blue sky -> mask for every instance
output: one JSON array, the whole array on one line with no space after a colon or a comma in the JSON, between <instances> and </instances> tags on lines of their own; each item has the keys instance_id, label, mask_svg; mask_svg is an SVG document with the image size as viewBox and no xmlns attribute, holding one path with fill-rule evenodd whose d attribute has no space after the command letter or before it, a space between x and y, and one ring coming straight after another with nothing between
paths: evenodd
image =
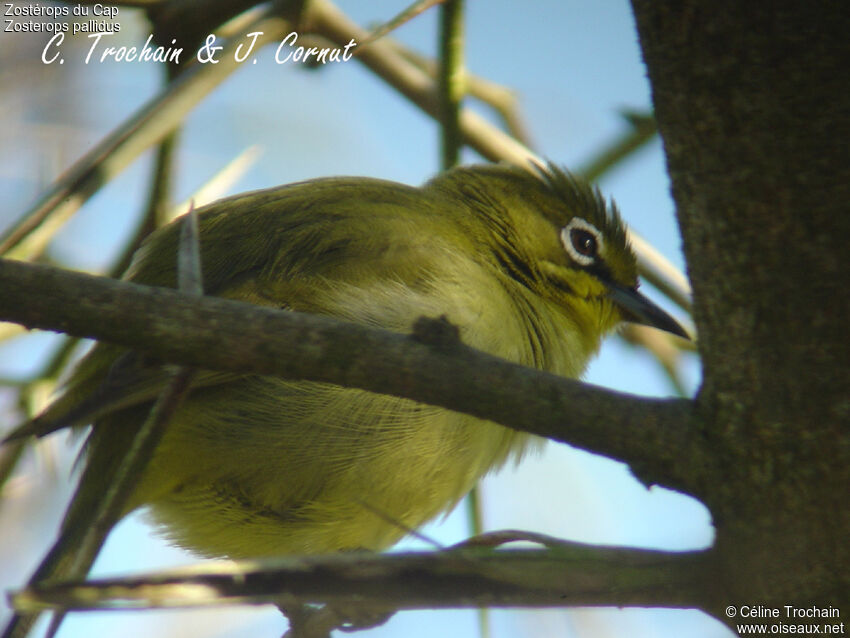
<instances>
[{"instance_id":1,"label":"blue sky","mask_svg":"<svg viewBox=\"0 0 850 638\"><path fill-rule=\"evenodd\" d=\"M437 126L354 61L309 71L292 64L275 65L265 50L254 65L245 65L193 112L183 132L177 171L177 200L182 200L244 148L259 144L262 155L251 171L232 189L236 192L325 175L367 175L416 184L427 180L439 166ZM516 90L530 135L541 155L568 166L579 166L626 130L620 109L649 110L651 99L631 14L627 2L468 0L466 61L472 72ZM543 454L484 480L485 522L489 528L522 528L584 542L682 550L710 545L713 532L706 509L692 499L659 488L644 489L622 464L551 443ZM0 54L27 43L31 72L15 76L16 90L0 94L4 112L20 114L25 125L1 133L0 186L6 205L0 213L0 225L23 211L54 176L156 92L159 71L154 64L107 63L83 65L78 58L61 67L40 65L37 58L47 35L0 35ZM606 636L722 638L731 634L718 623L694 611L606 610L492 612L492 636ZM151 162L148 155L103 189L77 214L51 248L51 256L80 269L99 271L115 255L118 238L130 232L130 217L142 203ZM660 141L654 141L601 180L601 189L616 200L629 223L680 267L684 267ZM278 635L283 624L274 610L242 609L210 612L118 613L70 617L59 636L148 635L179 623L180 636ZM68 461L63 457L54 473L41 473L0 511L0 525L17 540L0 553L0 587L18 585L50 538L27 531L57 525L61 504L57 495L26 503L23 494L42 493L57 482L66 494ZM152 537L141 516L133 516L115 530L94 571L100 574L144 571L195 560ZM667 395L672 391L650 358L612 338L589 370L586 381L644 395ZM405 612L367 636L475 636L477 619L474 612ZM11 375L30 369L51 337L37 335L0 348L0 374ZM398 30L396 37L421 52L434 53L437 15L433 10ZM361 24L380 23L404 8L404 2L345 0L339 6ZM460 507L441 524L429 526L425 533L443 544L460 540L467 534L465 514ZM120 9L121 35L129 43L143 43L149 29L127 9ZM699 362L689 358L683 371L691 389L699 383ZM465 152L463 161L477 161L473 152ZM404 547L423 547L422 542L406 541Z\"/></svg>"}]
</instances>

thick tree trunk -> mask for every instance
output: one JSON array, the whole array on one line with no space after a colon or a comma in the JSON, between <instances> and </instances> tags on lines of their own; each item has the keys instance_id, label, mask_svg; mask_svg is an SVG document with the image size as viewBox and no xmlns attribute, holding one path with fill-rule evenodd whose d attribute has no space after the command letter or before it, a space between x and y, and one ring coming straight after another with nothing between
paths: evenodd
<instances>
[{"instance_id":1,"label":"thick tree trunk","mask_svg":"<svg viewBox=\"0 0 850 638\"><path fill-rule=\"evenodd\" d=\"M714 608L721 618L726 604L834 605L850 613L850 508L846 505L850 478L850 249L850 5L842 2L757 2L690 0L674 3L632 0L672 182L695 299L695 312L704 364L704 383L697 402L704 435L713 441L724 480L705 486L704 499L715 517L719 593Z\"/></svg>"}]
</instances>

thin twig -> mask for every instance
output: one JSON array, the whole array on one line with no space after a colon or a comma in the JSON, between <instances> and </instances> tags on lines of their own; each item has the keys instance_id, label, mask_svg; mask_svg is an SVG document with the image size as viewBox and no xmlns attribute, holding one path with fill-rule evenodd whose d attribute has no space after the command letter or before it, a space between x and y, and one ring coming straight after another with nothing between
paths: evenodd
<instances>
[{"instance_id":1,"label":"thin twig","mask_svg":"<svg viewBox=\"0 0 850 638\"><path fill-rule=\"evenodd\" d=\"M186 294L198 296L203 296L203 283L200 250L200 237L197 211L192 203L181 223L178 255L177 274L178 289Z\"/></svg>"},{"instance_id":2,"label":"thin twig","mask_svg":"<svg viewBox=\"0 0 850 638\"><path fill-rule=\"evenodd\" d=\"M634 112L624 112L623 116L630 128L621 137L576 171L590 181L597 181L600 177L614 166L653 139L657 133L657 128L654 117L650 114Z\"/></svg>"},{"instance_id":3,"label":"thin twig","mask_svg":"<svg viewBox=\"0 0 850 638\"><path fill-rule=\"evenodd\" d=\"M64 580L84 579L111 530L125 512L126 506L138 482L164 433L168 423L188 392L194 374L192 370L181 368L174 375L157 400L147 418L134 438L106 491L98 502L97 510L89 521L79 545L75 547L64 547L65 551L72 552L74 557L68 572L62 575ZM64 613L59 612L53 618L45 638L53 638L64 617Z\"/></svg>"},{"instance_id":4,"label":"thin twig","mask_svg":"<svg viewBox=\"0 0 850 638\"><path fill-rule=\"evenodd\" d=\"M202 65L188 73L170 92L154 101L127 124L111 135L91 153L75 165L26 217L0 240L0 255L17 245L55 212L60 221L74 212L106 179L120 170L145 148L166 134L200 98L234 69L226 63L233 56L224 56L219 65ZM434 83L428 75L394 50L393 46L379 40L362 50L358 59L430 115L439 117ZM533 160L540 161L528 148L490 124L469 109L462 109L459 116L460 128L467 143L488 159L495 161L507 161L527 168ZM363 42L370 35L348 19L327 0L315 0L309 4L309 16L304 25L342 47L352 40ZM657 267L653 257L644 255L642 248L637 247L642 273L662 291L670 291L680 306L689 296L689 291L676 283L682 276L654 279L666 269ZM258 45L278 38L285 32L284 21L270 16L268 10L243 30L242 35L254 30L264 30ZM28 248L17 248L16 255L38 252L45 240L43 236ZM94 167L101 163L108 169L99 175ZM198 86L194 96L184 85ZM241 36L233 38L235 46ZM150 135L150 140L138 139Z\"/></svg>"},{"instance_id":5,"label":"thin twig","mask_svg":"<svg viewBox=\"0 0 850 638\"><path fill-rule=\"evenodd\" d=\"M690 313L692 308L691 291L690 285L686 277L663 255L653 246L636 232L629 228L628 234L630 242L637 256L639 269L641 273L649 282L686 312ZM695 329L684 322L691 335L695 335Z\"/></svg>"},{"instance_id":6,"label":"thin twig","mask_svg":"<svg viewBox=\"0 0 850 638\"><path fill-rule=\"evenodd\" d=\"M3 487L14 472L26 446L27 441L18 441L0 446L0 494L2 494Z\"/></svg>"},{"instance_id":7,"label":"thin twig","mask_svg":"<svg viewBox=\"0 0 850 638\"><path fill-rule=\"evenodd\" d=\"M541 607L562 607L572 605L695 607L712 598L713 557L710 551L670 552L582 544L560 541L553 549L495 550L484 548L451 549L446 551L387 554L355 553L294 557L275 560L208 564L146 576L36 585L13 596L15 607L28 610L62 607L77 609L133 609L196 607L213 605L279 603L281 599L357 607L362 605L398 609L429 608L465 608L482 606Z\"/></svg>"},{"instance_id":8,"label":"thin twig","mask_svg":"<svg viewBox=\"0 0 850 638\"><path fill-rule=\"evenodd\" d=\"M374 29L368 37L364 40L359 42L358 49L361 50L365 47L370 45L429 9L434 6L447 0L417 0L393 18Z\"/></svg>"},{"instance_id":9,"label":"thin twig","mask_svg":"<svg viewBox=\"0 0 850 638\"><path fill-rule=\"evenodd\" d=\"M425 72L396 51L394 46L382 40L377 40L358 53L357 59L421 109L436 119L439 115L436 86L434 80ZM505 160L520 166L526 166L535 155L513 138L490 124L481 117L468 109L462 109L460 115L460 128L466 142L491 162ZM312 0L308 6L305 24L311 31L326 38L339 46L345 46L352 39L362 43L370 34L348 18L337 8L327 0Z\"/></svg>"},{"instance_id":10,"label":"thin twig","mask_svg":"<svg viewBox=\"0 0 850 638\"><path fill-rule=\"evenodd\" d=\"M88 532L78 548L73 548L76 553L71 577L84 577L100 549L108 533L121 516L139 478L143 473L164 431L165 427L187 392L192 376L190 372L184 369L177 372L168 386L160 396L133 442L108 489L103 497L98 514L91 522Z\"/></svg>"},{"instance_id":11,"label":"thin twig","mask_svg":"<svg viewBox=\"0 0 850 638\"><path fill-rule=\"evenodd\" d=\"M195 373L192 369L181 367L174 372L171 380L160 395L126 451L96 509L85 523L85 529L78 544L73 547L67 546L65 536L61 536L49 555L60 552L73 552L73 558L67 571L60 575L66 579L81 579L87 575L111 530L123 515L134 491L164 433L169 422L187 394ZM194 296L201 296L203 292L197 214L191 207L184 219L181 228L177 266L179 291ZM59 612L53 616L45 638L54 638L66 614Z\"/></svg>"},{"instance_id":12,"label":"thin twig","mask_svg":"<svg viewBox=\"0 0 850 638\"><path fill-rule=\"evenodd\" d=\"M160 141L179 125L189 111L194 107L219 84L239 67L233 55L236 47L243 45L248 32L263 32L257 39L257 47L284 36L289 23L273 14L274 7L269 7L241 33L232 38L225 44L218 63L196 65L114 131L66 172L30 211L24 217L0 238L0 253L22 258L40 254L56 229L64 223L94 192L120 172L145 150ZM37 232L49 221L50 232Z\"/></svg>"},{"instance_id":13,"label":"thin twig","mask_svg":"<svg viewBox=\"0 0 850 638\"><path fill-rule=\"evenodd\" d=\"M380 39L361 51L357 59L434 119L440 118L434 82L428 74L404 57L390 44ZM505 161L532 170L533 165L540 165L543 161L526 147L473 112L466 108L459 113L460 129L467 144L491 161ZM641 272L648 280L683 308L689 307L690 289L684 276L654 249L650 250L645 241L633 241ZM368 34L327 0L311 0L305 22L314 32L343 47L352 39L359 42L367 38Z\"/></svg>"},{"instance_id":14,"label":"thin twig","mask_svg":"<svg viewBox=\"0 0 850 638\"><path fill-rule=\"evenodd\" d=\"M187 393L193 374L189 368L180 368L175 372L171 381L159 397L133 441L99 505L99 510L93 518L79 547L75 548L76 556L69 577L82 577L87 573L107 535L122 514L139 478L143 473L171 418ZM193 208L187 214L181 229L180 247L178 254L178 281L182 292L195 296L202 295L202 283L197 218Z\"/></svg>"},{"instance_id":15,"label":"thin twig","mask_svg":"<svg viewBox=\"0 0 850 638\"><path fill-rule=\"evenodd\" d=\"M242 178L256 162L262 152L260 146L254 145L245 149L230 161L206 182L197 189L188 199L174 207L163 221L167 223L186 211L193 204L195 208L200 208L224 196L238 180Z\"/></svg>"},{"instance_id":16,"label":"thin twig","mask_svg":"<svg viewBox=\"0 0 850 638\"><path fill-rule=\"evenodd\" d=\"M625 324L620 334L623 340L633 346L642 348L650 352L667 378L677 396L684 397L689 395L679 369L679 364L682 358L682 354L692 342L686 342L684 347L679 343L685 340L638 324Z\"/></svg>"},{"instance_id":17,"label":"thin twig","mask_svg":"<svg viewBox=\"0 0 850 638\"><path fill-rule=\"evenodd\" d=\"M482 483L479 481L467 495L465 499L467 514L467 518L473 537L480 537L483 533ZM482 607L477 610L478 634L479 638L490 638L491 634L490 611L487 607Z\"/></svg>"},{"instance_id":18,"label":"thin twig","mask_svg":"<svg viewBox=\"0 0 850 638\"><path fill-rule=\"evenodd\" d=\"M508 132L522 144L529 148L533 146L530 141L530 136L519 112L519 106L516 91L471 73L465 68L464 73L464 84L467 97L473 98L493 109L502 120ZM432 79L436 79L438 74L438 65L434 60L408 48L395 40L386 38L385 42L391 45L397 53L429 75Z\"/></svg>"},{"instance_id":19,"label":"thin twig","mask_svg":"<svg viewBox=\"0 0 850 638\"><path fill-rule=\"evenodd\" d=\"M446 0L440 8L440 40L439 44L440 58L438 81L438 87L441 134L442 168L446 170L456 165L463 145L459 124L459 117L461 102L465 92L463 57L463 0Z\"/></svg>"}]
</instances>

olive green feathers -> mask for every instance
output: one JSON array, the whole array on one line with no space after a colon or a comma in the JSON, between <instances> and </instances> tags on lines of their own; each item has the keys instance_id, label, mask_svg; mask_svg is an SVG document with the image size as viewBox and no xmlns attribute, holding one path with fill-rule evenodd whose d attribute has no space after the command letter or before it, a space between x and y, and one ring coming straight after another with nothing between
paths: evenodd
<instances>
[{"instance_id":1,"label":"olive green feathers","mask_svg":"<svg viewBox=\"0 0 850 638\"><path fill-rule=\"evenodd\" d=\"M534 173L501 166L471 166L445 172L419 188L365 178L319 179L226 198L199 210L200 246L205 293L278 308L322 314L405 333L419 316L447 316L465 343L508 360L578 378L604 338L623 318L643 321L676 332L677 324L637 293L637 269L619 213L584 182L552 166ZM202 555L240 557L387 548L407 532L454 505L487 472L535 445L533 437L469 416L399 398L318 383L201 370L186 400L172 419L126 510L146 506L168 538ZM167 379L167 367L112 346L99 343L82 362L62 395L37 422L36 432L94 421L78 492L66 518L65 531L71 538L109 482L123 453ZM139 250L125 278L143 284L174 287L178 229L174 223L153 233Z\"/></svg>"}]
</instances>

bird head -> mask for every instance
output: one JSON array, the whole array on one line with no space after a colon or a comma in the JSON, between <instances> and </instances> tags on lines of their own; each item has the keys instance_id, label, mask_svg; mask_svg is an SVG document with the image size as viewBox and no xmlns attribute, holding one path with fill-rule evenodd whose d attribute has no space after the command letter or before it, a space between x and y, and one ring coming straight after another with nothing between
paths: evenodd
<instances>
[{"instance_id":1,"label":"bird head","mask_svg":"<svg viewBox=\"0 0 850 638\"><path fill-rule=\"evenodd\" d=\"M626 227L615 204L606 202L600 192L582 179L550 163L536 168L534 173L518 168L499 165L460 167L437 177L431 184L458 189L484 223L484 231L471 233L482 238L497 266L509 277L540 296L569 310L577 324L589 326L598 334L604 334L624 320L653 327L687 339L687 333L672 317L640 292L636 257L628 239Z\"/></svg>"}]
</instances>

